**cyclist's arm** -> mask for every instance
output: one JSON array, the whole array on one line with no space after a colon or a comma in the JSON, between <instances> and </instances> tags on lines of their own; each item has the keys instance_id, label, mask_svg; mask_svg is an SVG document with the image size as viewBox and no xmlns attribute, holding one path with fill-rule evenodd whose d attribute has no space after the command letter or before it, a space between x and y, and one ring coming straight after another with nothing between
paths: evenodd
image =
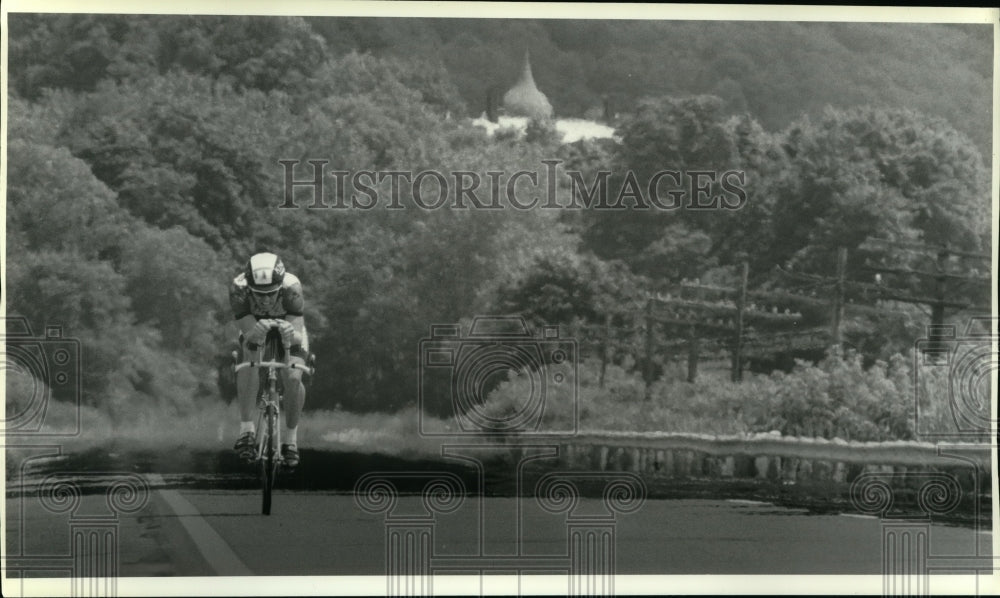
<instances>
[{"instance_id":1,"label":"cyclist's arm","mask_svg":"<svg viewBox=\"0 0 1000 598\"><path fill-rule=\"evenodd\" d=\"M252 315L249 298L249 294L243 281L242 282L242 275L234 280L229 289L229 296L230 306L240 331L245 336L253 329L256 323L256 318Z\"/></svg>"},{"instance_id":2,"label":"cyclist's arm","mask_svg":"<svg viewBox=\"0 0 1000 598\"><path fill-rule=\"evenodd\" d=\"M252 315L246 315L237 319L237 324L241 332L246 337L255 326L258 320Z\"/></svg>"},{"instance_id":3,"label":"cyclist's arm","mask_svg":"<svg viewBox=\"0 0 1000 598\"><path fill-rule=\"evenodd\" d=\"M303 345L305 334L304 317L300 315L287 315L283 318L294 326L295 332L292 343L292 345Z\"/></svg>"},{"instance_id":4,"label":"cyclist's arm","mask_svg":"<svg viewBox=\"0 0 1000 598\"><path fill-rule=\"evenodd\" d=\"M286 314L283 318L294 326L295 332L292 345L304 345L306 341L304 319L304 300L302 286L298 279L288 274L292 281L288 287L284 289L283 298L283 304Z\"/></svg>"}]
</instances>

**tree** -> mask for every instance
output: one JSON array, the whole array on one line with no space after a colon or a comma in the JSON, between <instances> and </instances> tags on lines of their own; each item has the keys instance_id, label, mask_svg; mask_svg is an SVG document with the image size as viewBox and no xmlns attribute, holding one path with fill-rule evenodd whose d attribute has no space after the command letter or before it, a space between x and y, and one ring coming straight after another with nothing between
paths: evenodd
<instances>
[{"instance_id":1,"label":"tree","mask_svg":"<svg viewBox=\"0 0 1000 598\"><path fill-rule=\"evenodd\" d=\"M166 228L179 225L217 250L250 229L265 234L269 226L257 211L269 204L278 205L275 190L282 187L271 179L280 177L277 149L291 131L289 106L283 94L241 93L202 77L180 74L150 77L141 84L105 85L80 99L63 124L57 139L77 156L87 161L96 176L118 194L120 203L134 215L155 226Z\"/></svg>"},{"instance_id":2,"label":"tree","mask_svg":"<svg viewBox=\"0 0 1000 598\"><path fill-rule=\"evenodd\" d=\"M973 144L944 121L905 110L883 110L866 108L848 111L829 110L817 124L805 118L787 130L785 148L791 159L793 176L786 177L778 188L774 219L774 238L782 241L776 245L772 260L778 263L792 262L801 269L831 271L837 246L856 250L869 236L942 245L973 251L985 249L990 219L986 170ZM913 260L900 255L876 255L853 251L855 259Z\"/></svg>"},{"instance_id":3,"label":"tree","mask_svg":"<svg viewBox=\"0 0 1000 598\"><path fill-rule=\"evenodd\" d=\"M775 198L771 236L770 262L798 272L834 276L839 247L848 249L846 279L869 285L848 284L847 293L849 300L871 305L894 294L919 298L935 298L945 292L945 299L985 304L989 286L951 279L943 289L933 274L940 266L953 275L972 275L984 265L954 255L940 262L934 250L918 251L896 245L867 242L873 238L919 245L948 246L961 251L984 252L988 248L989 210L987 176L980 157L971 142L943 121L908 111L865 108L847 111L829 110L818 123L804 118L785 133L784 148L790 159L788 171L772 188ZM905 304L882 305L899 313L892 315L865 313L847 314L844 337L871 358L911 346L914 338L920 338L927 322L920 306ZM781 276L777 283L802 287L803 281ZM878 286L872 268L886 267ZM930 275L905 274L893 271L922 271ZM886 297L877 288L886 288Z\"/></svg>"},{"instance_id":4,"label":"tree","mask_svg":"<svg viewBox=\"0 0 1000 598\"><path fill-rule=\"evenodd\" d=\"M87 259L95 259L115 250L129 234L131 219L118 207L114 193L94 177L87 165L64 149L13 139L9 146L7 217L9 257L14 260L25 251L55 250L73 252Z\"/></svg>"},{"instance_id":5,"label":"tree","mask_svg":"<svg viewBox=\"0 0 1000 598\"><path fill-rule=\"evenodd\" d=\"M707 196L703 194L696 201L702 202L721 195L722 172L739 169L742 163L738 134L733 121L727 120L721 99L709 96L684 98L658 98L642 102L636 113L625 118L618 130L621 140L614 157L608 184L607 205L617 205L627 189L635 190L642 199L621 199L622 210L593 210L586 215L585 245L604 259L621 259L637 273L664 276L681 276L680 270L664 266L663 261L672 259L669 253L679 249L686 253L685 272L701 271L718 263L716 255L730 241L718 234L723 208L699 211L688 209L696 200L692 193L694 172L715 173L697 181L699 186L708 185ZM661 171L674 171L681 180L661 179L657 193L661 205L668 201L668 188L681 193L678 208L666 212L651 202L648 184ZM733 257L731 248L725 257Z\"/></svg>"},{"instance_id":6,"label":"tree","mask_svg":"<svg viewBox=\"0 0 1000 598\"><path fill-rule=\"evenodd\" d=\"M122 40L131 28L128 17L111 15L58 15L12 14L9 22L13 33L10 44L12 87L25 97L35 99L44 88L66 88L78 91L92 90L98 82L108 76L109 67L122 56Z\"/></svg>"},{"instance_id":7,"label":"tree","mask_svg":"<svg viewBox=\"0 0 1000 598\"><path fill-rule=\"evenodd\" d=\"M13 15L11 21L13 35L11 45L14 87L24 96L35 99L43 88L64 88L80 91L92 91L103 81L125 82L172 70L182 70L195 74L228 79L241 88L294 90L302 86L328 55L324 40L302 19L290 17L123 15Z\"/></svg>"},{"instance_id":8,"label":"tree","mask_svg":"<svg viewBox=\"0 0 1000 598\"><path fill-rule=\"evenodd\" d=\"M141 331L134 328L129 299L124 287L124 280L107 263L87 260L75 252L20 252L9 263L7 293L8 313L26 317L33 327L61 326L65 338L80 339L83 363L81 382L84 400L89 405L106 407L109 403L105 393L111 386L129 380L130 371L126 364L134 354L128 348L137 342L136 337L151 339L149 329Z\"/></svg>"},{"instance_id":9,"label":"tree","mask_svg":"<svg viewBox=\"0 0 1000 598\"><path fill-rule=\"evenodd\" d=\"M206 243L193 237L179 226L166 230L147 228L131 240L124 249L122 259L122 272L126 280L126 287L138 323L151 325L160 332L163 348L184 354L201 363L211 358L222 344L222 328L218 326L218 312L228 312L228 305L224 305L225 294L219 290L226 283L229 269L220 264L217 256Z\"/></svg>"},{"instance_id":10,"label":"tree","mask_svg":"<svg viewBox=\"0 0 1000 598\"><path fill-rule=\"evenodd\" d=\"M644 179L665 168L682 171L724 169L732 164L735 153L734 142L726 127L722 100L713 96L678 97L663 97L643 101L634 114L625 119L617 130L622 140L618 157L618 165L636 171Z\"/></svg>"},{"instance_id":11,"label":"tree","mask_svg":"<svg viewBox=\"0 0 1000 598\"><path fill-rule=\"evenodd\" d=\"M590 254L581 255L567 252L540 254L518 279L500 288L496 301L498 313L520 314L536 327L547 325L572 324L577 319L592 325L603 324L605 315L615 314L626 315L642 297L640 290L645 283L614 262L605 262Z\"/></svg>"}]
</instances>

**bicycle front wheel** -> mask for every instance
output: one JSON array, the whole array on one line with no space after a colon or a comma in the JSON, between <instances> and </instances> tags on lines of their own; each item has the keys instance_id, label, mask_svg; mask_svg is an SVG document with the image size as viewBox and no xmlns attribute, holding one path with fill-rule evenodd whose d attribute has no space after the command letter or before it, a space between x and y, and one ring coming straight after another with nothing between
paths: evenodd
<instances>
[{"instance_id":1,"label":"bicycle front wheel","mask_svg":"<svg viewBox=\"0 0 1000 598\"><path fill-rule=\"evenodd\" d=\"M279 460L277 454L278 448L276 444L277 422L277 414L273 406L267 405L265 415L266 437L263 443L263 453L260 462L260 475L262 490L262 515L271 515L272 495Z\"/></svg>"}]
</instances>

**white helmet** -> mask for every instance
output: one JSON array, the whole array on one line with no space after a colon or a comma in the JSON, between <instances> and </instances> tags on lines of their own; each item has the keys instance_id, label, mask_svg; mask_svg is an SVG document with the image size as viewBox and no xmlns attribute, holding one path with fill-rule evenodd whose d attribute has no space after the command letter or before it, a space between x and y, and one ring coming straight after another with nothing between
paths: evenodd
<instances>
[{"instance_id":1,"label":"white helmet","mask_svg":"<svg viewBox=\"0 0 1000 598\"><path fill-rule=\"evenodd\" d=\"M280 289L284 278L285 269L281 260L276 254L264 252L253 255L246 265L245 274L248 286L252 292L264 294L272 293Z\"/></svg>"}]
</instances>

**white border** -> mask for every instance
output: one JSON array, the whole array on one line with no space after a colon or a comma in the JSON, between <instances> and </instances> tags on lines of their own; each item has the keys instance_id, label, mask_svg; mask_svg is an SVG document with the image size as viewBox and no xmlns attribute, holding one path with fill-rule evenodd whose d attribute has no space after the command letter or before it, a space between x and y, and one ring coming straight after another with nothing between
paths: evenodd
<instances>
[{"instance_id":1,"label":"white border","mask_svg":"<svg viewBox=\"0 0 1000 598\"><path fill-rule=\"evenodd\" d=\"M345 16L469 18L558 18L631 20L664 19L747 21L897 22L902 23L990 23L996 21L997 9L979 8L839 6L728 5L722 4L658 4L624 3L617 4L520 2L445 2L330 0L297 0L281 3L270 0L244 0L238 3L215 0L180 0L158 3L138 3L126 0L12 0L7 3L7 12L155 14Z\"/></svg>"},{"instance_id":2,"label":"white border","mask_svg":"<svg viewBox=\"0 0 1000 598\"><path fill-rule=\"evenodd\" d=\"M785 576L749 575L675 575L671 576L639 575L623 576L615 578L615 595L741 594L756 595L777 595L788 594L805 595L882 594L882 576L792 575ZM337 576L289 577L261 576L254 577L118 578L118 593L122 596L251 595L256 596L283 596L292 594L305 596L384 595L386 591L385 577L355 576ZM480 580L478 576L434 576L433 586L435 595L463 596L480 594ZM568 588L566 578L555 576L526 576L520 578L520 592L525 595L550 595L565 596ZM933 595L977 595L976 580L973 576L948 575L946 580L939 576L932 579L929 585ZM50 596L65 595L70 579L30 581L23 596ZM517 586L517 576L491 576L489 585L503 586L505 595ZM977 594L992 594L997 590L984 587L981 577ZM17 579L4 583L11 590L17 583Z\"/></svg>"}]
</instances>

